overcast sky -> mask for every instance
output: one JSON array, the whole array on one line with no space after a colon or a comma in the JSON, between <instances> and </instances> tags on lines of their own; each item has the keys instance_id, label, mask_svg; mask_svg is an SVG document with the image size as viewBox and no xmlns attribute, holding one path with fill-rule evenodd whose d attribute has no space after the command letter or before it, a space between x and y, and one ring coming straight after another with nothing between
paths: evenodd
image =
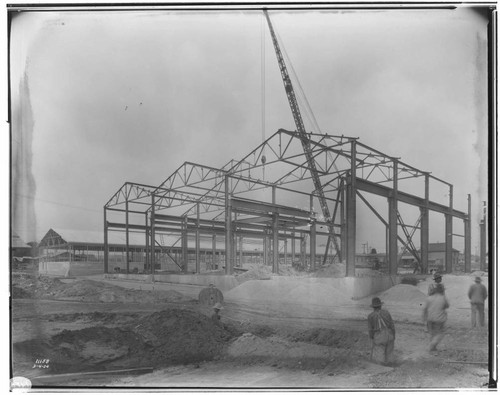
<instances>
[{"instance_id":1,"label":"overcast sky","mask_svg":"<svg viewBox=\"0 0 500 395\"><path fill-rule=\"evenodd\" d=\"M233 158L241 158L262 142L262 34L265 42L265 134L267 138L280 128L295 130L269 33L261 11L230 12L222 10L205 12L184 11L22 12L13 17L11 37L11 78L13 173L13 199L18 213L13 217L13 227L26 241L39 240L51 227L100 231L103 227L103 204L127 181L158 185L185 161L220 167ZM468 7L454 10L341 11L270 11L272 21L296 72L322 132L357 137L363 142L454 185L454 207L467 212L467 193L472 195L473 254L479 243L480 208L487 195L487 20ZM362 211L358 218L358 251L364 241L383 250L383 244L368 232ZM454 247L463 250L463 239L454 237ZM445 240L438 234L431 233L431 242ZM463 233L463 226L458 224L453 233Z\"/></svg>"}]
</instances>

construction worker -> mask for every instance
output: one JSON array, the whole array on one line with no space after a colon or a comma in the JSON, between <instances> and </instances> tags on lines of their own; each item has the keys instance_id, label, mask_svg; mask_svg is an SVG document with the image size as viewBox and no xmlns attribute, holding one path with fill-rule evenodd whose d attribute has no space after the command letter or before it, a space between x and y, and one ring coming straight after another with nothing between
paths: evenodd
<instances>
[{"instance_id":1,"label":"construction worker","mask_svg":"<svg viewBox=\"0 0 500 395\"><path fill-rule=\"evenodd\" d=\"M427 322L427 327L430 334L430 340L429 351L433 352L437 350L437 346L444 337L445 324L447 320L447 314L446 309L449 308L449 303L444 294L444 286L441 284L437 284L431 295L427 297L426 303L423 312L423 318L424 322Z\"/></svg>"},{"instance_id":2,"label":"construction worker","mask_svg":"<svg viewBox=\"0 0 500 395\"><path fill-rule=\"evenodd\" d=\"M484 307L485 301L487 297L487 290L485 286L480 282L482 281L480 277L475 277L475 284L471 285L468 292L468 296L470 300L471 306L471 323L473 328L476 327L477 320L476 319L476 315L480 316L479 317L479 324L482 328L485 324Z\"/></svg>"},{"instance_id":3,"label":"construction worker","mask_svg":"<svg viewBox=\"0 0 500 395\"><path fill-rule=\"evenodd\" d=\"M371 340L372 347L371 352L371 359L378 363L386 365L394 363L394 358L393 354L395 337L395 328L394 323L390 314L387 310L383 309L381 300L377 297L372 299L371 307L375 310L368 316L368 322L369 336Z\"/></svg>"},{"instance_id":4,"label":"construction worker","mask_svg":"<svg viewBox=\"0 0 500 395\"><path fill-rule=\"evenodd\" d=\"M436 272L433 274L434 283L430 284L428 288L428 296L432 295L434 292L434 291L438 284L440 284L442 285L443 293L444 295L444 285L440 282L442 282L442 276L440 273Z\"/></svg>"},{"instance_id":5,"label":"construction worker","mask_svg":"<svg viewBox=\"0 0 500 395\"><path fill-rule=\"evenodd\" d=\"M213 311L214 311L211 317L212 321L217 325L220 326L221 324L220 310L224 309L223 308L222 304L218 302L213 306Z\"/></svg>"}]
</instances>

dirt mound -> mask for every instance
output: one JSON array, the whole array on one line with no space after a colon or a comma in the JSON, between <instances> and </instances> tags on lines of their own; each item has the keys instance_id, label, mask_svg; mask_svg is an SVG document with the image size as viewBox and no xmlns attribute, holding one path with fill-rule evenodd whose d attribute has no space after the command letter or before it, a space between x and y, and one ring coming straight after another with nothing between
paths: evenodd
<instances>
[{"instance_id":1,"label":"dirt mound","mask_svg":"<svg viewBox=\"0 0 500 395\"><path fill-rule=\"evenodd\" d=\"M240 284L247 281L252 280L258 280L260 279L265 280L270 279L272 273L272 269L268 266L253 264L249 265L245 265L248 270L242 273L235 276L237 280Z\"/></svg>"},{"instance_id":2,"label":"dirt mound","mask_svg":"<svg viewBox=\"0 0 500 395\"><path fill-rule=\"evenodd\" d=\"M426 298L426 294L425 294L415 286L407 284L398 284L379 294L378 295L384 303L388 305L393 304L402 304L421 307L425 304Z\"/></svg>"},{"instance_id":3,"label":"dirt mound","mask_svg":"<svg viewBox=\"0 0 500 395\"><path fill-rule=\"evenodd\" d=\"M369 344L368 334L354 331L337 330L326 328L314 328L290 335L290 339L294 341L298 341L333 347L340 348L351 348L355 347L368 348Z\"/></svg>"},{"instance_id":4,"label":"dirt mound","mask_svg":"<svg viewBox=\"0 0 500 395\"><path fill-rule=\"evenodd\" d=\"M31 274L21 274L13 277L13 298L22 298L55 299L65 300L91 302L118 303L134 303L138 302L147 303L177 302L191 300L178 292L172 290L150 291L127 289L114 285L103 282L91 280L79 280L68 283L63 282L56 278L42 277L39 278Z\"/></svg>"},{"instance_id":5,"label":"dirt mound","mask_svg":"<svg viewBox=\"0 0 500 395\"><path fill-rule=\"evenodd\" d=\"M225 346L234 336L232 332L213 323L211 319L197 312L175 308L153 313L144 317L139 325L133 324L122 328L99 326L95 326L79 330L65 330L53 336L47 341L31 340L14 344L13 348L15 364L32 363L37 358L50 360L49 369L43 370L42 374L97 370L105 370L151 366L152 367L162 367L177 364L182 364L212 360L221 354Z\"/></svg>"},{"instance_id":6,"label":"dirt mound","mask_svg":"<svg viewBox=\"0 0 500 395\"><path fill-rule=\"evenodd\" d=\"M346 265L345 261L340 263L335 263L324 266L319 269L315 272L310 274L311 277L345 277L346 273Z\"/></svg>"},{"instance_id":7,"label":"dirt mound","mask_svg":"<svg viewBox=\"0 0 500 395\"><path fill-rule=\"evenodd\" d=\"M320 306L336 304L335 305L346 303L350 300L350 296L343 292L335 288L325 279L306 277L301 278L287 277L274 277L270 280L250 280L230 290L224 297L228 300L242 300L260 302L280 301L286 303L297 305L315 305Z\"/></svg>"},{"instance_id":8,"label":"dirt mound","mask_svg":"<svg viewBox=\"0 0 500 395\"><path fill-rule=\"evenodd\" d=\"M48 298L53 297L54 294L65 287L65 284L56 278L42 277L38 277L32 273L13 273L12 278L13 298Z\"/></svg>"}]
</instances>

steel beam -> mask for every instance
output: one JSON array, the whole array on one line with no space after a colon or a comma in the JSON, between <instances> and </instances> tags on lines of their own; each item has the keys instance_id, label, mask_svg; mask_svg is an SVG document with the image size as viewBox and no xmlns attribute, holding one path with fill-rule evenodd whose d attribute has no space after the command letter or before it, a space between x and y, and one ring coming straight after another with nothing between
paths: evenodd
<instances>
[{"instance_id":1,"label":"steel beam","mask_svg":"<svg viewBox=\"0 0 500 395\"><path fill-rule=\"evenodd\" d=\"M273 262L272 271L275 275L279 273L279 261L278 263L279 255L279 247L278 226L278 215L274 213L273 229L272 227L273 235Z\"/></svg>"},{"instance_id":2,"label":"steel beam","mask_svg":"<svg viewBox=\"0 0 500 395\"><path fill-rule=\"evenodd\" d=\"M150 245L151 249L150 261L151 265L151 272L152 276L154 276L156 260L155 247L155 204L154 199L155 197L153 193L151 196L152 201L151 204L151 217L150 221L151 229L150 234L151 232L151 241Z\"/></svg>"},{"instance_id":3,"label":"steel beam","mask_svg":"<svg viewBox=\"0 0 500 395\"><path fill-rule=\"evenodd\" d=\"M471 273L471 196L472 195L468 194L468 218L464 222L464 235L465 239L464 240L464 273Z\"/></svg>"},{"instance_id":4,"label":"steel beam","mask_svg":"<svg viewBox=\"0 0 500 395\"><path fill-rule=\"evenodd\" d=\"M452 254L452 238L453 234L452 225L452 221L453 217L451 215L447 214L445 217L445 269L446 273L452 273L453 269Z\"/></svg>"},{"instance_id":5,"label":"steel beam","mask_svg":"<svg viewBox=\"0 0 500 395\"><path fill-rule=\"evenodd\" d=\"M367 192L388 198L392 197L392 188L358 178L356 181L358 189ZM398 201L411 205L421 207L426 207L426 200L419 197L398 190L397 197ZM433 211L444 214L450 214L450 207L430 201L428 203L428 208ZM466 219L467 214L454 209L451 209L451 215L461 219Z\"/></svg>"},{"instance_id":6,"label":"steel beam","mask_svg":"<svg viewBox=\"0 0 500 395\"><path fill-rule=\"evenodd\" d=\"M107 209L105 205L103 210L104 214L104 273L108 273L109 249L108 242L108 232L107 213Z\"/></svg>"},{"instance_id":7,"label":"steel beam","mask_svg":"<svg viewBox=\"0 0 500 395\"><path fill-rule=\"evenodd\" d=\"M225 178L225 215L226 223L225 246L225 272L227 275L232 274L232 264L231 260L232 254L232 204L233 203L229 193L230 189L229 182L229 178L227 175Z\"/></svg>"},{"instance_id":8,"label":"steel beam","mask_svg":"<svg viewBox=\"0 0 500 395\"><path fill-rule=\"evenodd\" d=\"M315 221L311 224L310 235L310 256L311 266L310 266L312 270L316 270L317 269L316 264L316 227Z\"/></svg>"},{"instance_id":9,"label":"steel beam","mask_svg":"<svg viewBox=\"0 0 500 395\"><path fill-rule=\"evenodd\" d=\"M125 228L126 236L126 272L128 275L130 271L129 254L129 216L128 203L128 199L125 203L126 207L125 217L126 221L126 230Z\"/></svg>"},{"instance_id":10,"label":"steel beam","mask_svg":"<svg viewBox=\"0 0 500 395\"><path fill-rule=\"evenodd\" d=\"M424 206L420 207L421 215L421 220L420 243L422 269L424 275L428 273L429 242L429 191L430 193L429 184L429 174L425 174L424 199Z\"/></svg>"},{"instance_id":11,"label":"steel beam","mask_svg":"<svg viewBox=\"0 0 500 395\"><path fill-rule=\"evenodd\" d=\"M389 241L388 239L389 249L389 275L397 275L398 255L398 235L397 228L398 224L397 220L398 206L397 204L398 200L398 165L397 160L393 160L393 182L392 193L388 200L388 205L389 209L388 216L388 233Z\"/></svg>"},{"instance_id":12,"label":"steel beam","mask_svg":"<svg viewBox=\"0 0 500 395\"><path fill-rule=\"evenodd\" d=\"M348 177L346 211L346 228L347 234L346 247L346 277L355 277L356 238L356 193L358 185L357 186L356 167L356 142L354 139L351 143L351 169Z\"/></svg>"}]
</instances>

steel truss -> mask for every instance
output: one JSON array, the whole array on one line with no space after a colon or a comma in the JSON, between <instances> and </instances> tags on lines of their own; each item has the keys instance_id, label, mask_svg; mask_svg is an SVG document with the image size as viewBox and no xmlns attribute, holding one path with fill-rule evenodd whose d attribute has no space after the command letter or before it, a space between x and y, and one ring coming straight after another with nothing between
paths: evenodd
<instances>
[{"instance_id":1,"label":"steel truss","mask_svg":"<svg viewBox=\"0 0 500 395\"><path fill-rule=\"evenodd\" d=\"M105 252L109 231L126 230L128 258L128 235L130 231L144 232L146 245L149 249L149 266L154 274L155 246L162 246L167 254L174 247L182 248L180 262L176 262L181 270L188 271L187 243L188 235L194 235L196 256L195 271L200 272L200 237L212 238L214 255L217 236L224 237L225 272L231 275L235 267L237 238L259 239L263 244L263 259L266 264L270 259L275 272L279 271L279 241L292 243L292 262L295 258L295 239L300 240L302 262L312 269L316 268L316 236L328 236L330 232L320 232L321 228L333 226L334 242L339 251L332 253L325 247L323 263L328 259L346 260L346 275L355 276L356 216L357 198L371 210L387 229L389 273L396 274L399 257L398 241L414 256L424 272L428 269L429 211L444 215L446 232L446 272L452 271L452 219L458 218L464 221L465 253L465 270L470 272L470 194L467 214L453 208L453 185L359 142L357 138L324 134L309 134L310 152L322 190L322 199L313 181L299 132L281 129L240 160L230 160L221 169L186 161L158 186L126 182L108 201L104 207ZM415 226L405 225L398 209L399 202L421 210ZM445 204L430 199L430 181L449 189L449 203ZM381 215L363 194L385 197L388 203L387 215ZM422 180L417 193L402 186L407 180ZM165 245L165 235L177 236L174 245ZM421 250L417 250L414 238L419 229ZM309 263L305 251L305 239L309 240ZM315 202L327 204L328 210L315 206ZM332 218L323 218L323 212L332 213ZM118 216L118 220L109 221L111 215ZM397 233L403 231L404 238Z\"/></svg>"}]
</instances>

